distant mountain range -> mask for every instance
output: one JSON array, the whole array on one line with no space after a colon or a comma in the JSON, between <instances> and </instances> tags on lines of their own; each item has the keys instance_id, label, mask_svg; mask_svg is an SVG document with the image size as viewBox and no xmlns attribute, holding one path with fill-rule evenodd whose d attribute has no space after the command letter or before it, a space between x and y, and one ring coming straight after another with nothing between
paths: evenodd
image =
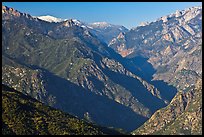
<instances>
[{"instance_id":1,"label":"distant mountain range","mask_svg":"<svg viewBox=\"0 0 204 137\"><path fill-rule=\"evenodd\" d=\"M76 19L60 19L55 17L49 16L34 17L26 13L22 13L12 8L2 6L2 83L10 87L47 105L101 126L119 128L124 130L133 134L152 134L158 132L152 127L153 117L158 114L159 121L163 122L161 116L169 115L177 112L165 110L161 112L160 109L165 107L168 108L172 105L173 100L177 100L180 94L184 96L192 89L190 98L186 96L184 102L192 102L191 99L197 102L201 96L194 95L197 90L198 80L202 79L202 50L202 7L193 7L161 18L153 22L143 24L133 29L129 30L122 26L109 24L105 22L87 23L82 22ZM199 124L194 131L187 133L192 134L201 133ZM164 134L165 129L167 122L160 128L162 131L157 133ZM175 118L185 111L179 105L176 107L181 110ZM175 117L170 117L168 121L174 121ZM198 116L203 112L199 108ZM176 101L176 104L181 104L183 102ZM146 132L147 123L148 127L149 132ZM144 123L145 130L141 127ZM9 125L5 121L5 125Z\"/></svg>"},{"instance_id":2,"label":"distant mountain range","mask_svg":"<svg viewBox=\"0 0 204 137\"><path fill-rule=\"evenodd\" d=\"M72 19L75 24L86 29L98 37L98 39L106 43L107 44L115 37L121 32L126 32L129 30L123 26L119 25L115 25L105 22L100 22L88 23L82 22L76 19ZM62 19L58 18L48 15L44 16L40 16L36 17L38 18L45 21L52 22L62 22L68 20L66 19Z\"/></svg>"}]
</instances>

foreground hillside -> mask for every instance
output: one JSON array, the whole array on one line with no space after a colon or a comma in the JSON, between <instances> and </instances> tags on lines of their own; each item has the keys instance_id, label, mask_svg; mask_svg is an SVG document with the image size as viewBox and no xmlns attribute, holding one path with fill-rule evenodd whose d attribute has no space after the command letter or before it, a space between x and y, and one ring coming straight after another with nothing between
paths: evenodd
<instances>
[{"instance_id":1,"label":"foreground hillside","mask_svg":"<svg viewBox=\"0 0 204 137\"><path fill-rule=\"evenodd\" d=\"M198 80L195 86L192 87L187 90L189 91L183 92L178 92L177 94L168 106L155 112L149 120L142 126L132 133L135 134L144 134L175 135L195 135L202 134L202 81Z\"/></svg>"},{"instance_id":2,"label":"foreground hillside","mask_svg":"<svg viewBox=\"0 0 204 137\"><path fill-rule=\"evenodd\" d=\"M78 118L53 108L49 107L34 99L4 85L2 85L2 124L3 122L2 129L2 133L5 135L61 135L89 135L118 134L122 134L118 132L111 129L106 128L97 126L87 122L83 120L79 120Z\"/></svg>"}]
</instances>

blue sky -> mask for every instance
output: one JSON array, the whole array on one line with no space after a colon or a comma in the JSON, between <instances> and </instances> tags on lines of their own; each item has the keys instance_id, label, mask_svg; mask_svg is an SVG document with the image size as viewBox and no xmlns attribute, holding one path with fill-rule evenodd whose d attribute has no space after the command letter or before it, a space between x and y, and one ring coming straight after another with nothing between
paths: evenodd
<instances>
[{"instance_id":1,"label":"blue sky","mask_svg":"<svg viewBox=\"0 0 204 137\"><path fill-rule=\"evenodd\" d=\"M59 18L68 19L72 18L89 23L94 22L105 21L114 24L118 25L122 25L128 28L136 27L138 25L142 22L150 21L154 21L162 16L167 15L173 13L177 10L182 10L194 6L201 6L203 2L3 2L3 5L14 8L22 12L28 13L34 16L51 15Z\"/></svg>"}]
</instances>

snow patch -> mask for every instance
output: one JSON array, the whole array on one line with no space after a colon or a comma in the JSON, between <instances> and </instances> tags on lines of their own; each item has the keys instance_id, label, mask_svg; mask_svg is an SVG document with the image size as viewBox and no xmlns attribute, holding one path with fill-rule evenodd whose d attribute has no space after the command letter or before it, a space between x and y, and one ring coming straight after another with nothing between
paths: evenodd
<instances>
[{"instance_id":1,"label":"snow patch","mask_svg":"<svg viewBox=\"0 0 204 137\"><path fill-rule=\"evenodd\" d=\"M48 15L44 16L39 16L36 18L49 22L60 22L64 21L64 19L58 18Z\"/></svg>"}]
</instances>

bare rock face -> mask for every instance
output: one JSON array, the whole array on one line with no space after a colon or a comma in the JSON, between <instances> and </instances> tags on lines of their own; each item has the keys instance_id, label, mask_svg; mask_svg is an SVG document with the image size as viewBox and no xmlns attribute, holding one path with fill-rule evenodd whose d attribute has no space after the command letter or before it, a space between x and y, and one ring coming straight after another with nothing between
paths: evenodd
<instances>
[{"instance_id":1,"label":"bare rock face","mask_svg":"<svg viewBox=\"0 0 204 137\"><path fill-rule=\"evenodd\" d=\"M157 71L153 78L155 80L163 80L168 83L182 90L188 87L196 82L197 78L201 76L202 71L201 70L202 54L201 50L202 44L202 7L193 7L181 11L177 11L174 13L160 18L155 21L145 25L136 27L128 32L126 32L122 38L118 38L122 36L121 35L115 38L109 43L109 47L113 48L117 52L123 57L129 58L133 58L136 56L142 56L148 58L148 62L152 64L155 70Z\"/></svg>"},{"instance_id":2,"label":"bare rock face","mask_svg":"<svg viewBox=\"0 0 204 137\"><path fill-rule=\"evenodd\" d=\"M162 17L161 18L161 19L163 22L164 23L168 21L168 16L164 16Z\"/></svg>"},{"instance_id":3,"label":"bare rock face","mask_svg":"<svg viewBox=\"0 0 204 137\"><path fill-rule=\"evenodd\" d=\"M63 22L63 25L66 27L71 27L75 25L75 24L72 19L68 20L67 20Z\"/></svg>"},{"instance_id":4,"label":"bare rock face","mask_svg":"<svg viewBox=\"0 0 204 137\"><path fill-rule=\"evenodd\" d=\"M161 50L170 42L172 43L171 46L176 45L184 39L187 39L195 35L200 33L202 29L202 7L195 7L180 11L175 11L177 12L160 18L155 21L150 23L146 23L145 25L139 26L133 29L126 33L124 37L126 42L125 43L127 50L128 48L137 47L135 51L141 48L149 48L156 51ZM115 45L121 44L125 44L124 43L123 41L119 43L115 40L109 43L109 46L115 49Z\"/></svg>"},{"instance_id":5,"label":"bare rock face","mask_svg":"<svg viewBox=\"0 0 204 137\"><path fill-rule=\"evenodd\" d=\"M124 39L126 37L124 35L126 34L122 32L118 35L117 39Z\"/></svg>"},{"instance_id":6,"label":"bare rock face","mask_svg":"<svg viewBox=\"0 0 204 137\"><path fill-rule=\"evenodd\" d=\"M13 8L12 8L5 6L2 5L2 14L5 16L4 19L5 17L8 18L10 17L5 15L11 15L15 17L25 16L27 18L32 18L32 16L28 14L24 13L22 13L18 11Z\"/></svg>"},{"instance_id":7,"label":"bare rock face","mask_svg":"<svg viewBox=\"0 0 204 137\"><path fill-rule=\"evenodd\" d=\"M14 8L5 7L7 6L2 6L2 13L7 14L11 14L15 16L20 16L20 13L16 10L12 9Z\"/></svg>"},{"instance_id":8,"label":"bare rock face","mask_svg":"<svg viewBox=\"0 0 204 137\"><path fill-rule=\"evenodd\" d=\"M179 135L177 134L184 135L195 135L202 134L202 87L202 83L201 79L199 79L196 84L196 85L191 87L188 91L184 92L181 91L177 93L177 94L168 106L156 112L152 116L145 124L132 133L133 134L145 134L145 135L149 134L153 134L174 135Z\"/></svg>"}]
</instances>

